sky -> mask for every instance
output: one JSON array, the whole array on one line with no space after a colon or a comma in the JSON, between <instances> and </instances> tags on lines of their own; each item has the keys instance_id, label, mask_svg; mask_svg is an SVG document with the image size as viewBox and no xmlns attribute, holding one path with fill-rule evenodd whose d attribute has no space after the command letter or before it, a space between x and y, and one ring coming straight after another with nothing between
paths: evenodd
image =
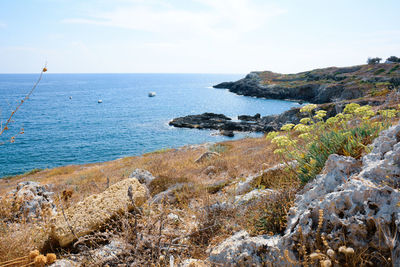
<instances>
[{"instance_id":1,"label":"sky","mask_svg":"<svg viewBox=\"0 0 400 267\"><path fill-rule=\"evenodd\" d=\"M394 0L206 0L0 0L0 73L38 73L46 61L50 73L246 73L257 70L269 70L282 73L292 73L330 66L344 66L364 64L367 58L378 56L384 59L392 55L400 56L400 23L398 16L400 9L400 1Z\"/></svg>"}]
</instances>

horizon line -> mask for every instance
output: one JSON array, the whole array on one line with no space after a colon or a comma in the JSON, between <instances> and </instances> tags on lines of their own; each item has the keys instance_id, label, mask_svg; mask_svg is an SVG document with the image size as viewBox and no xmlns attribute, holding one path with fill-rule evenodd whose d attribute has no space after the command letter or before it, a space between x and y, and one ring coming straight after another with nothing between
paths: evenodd
<instances>
[{"instance_id":1,"label":"horizon line","mask_svg":"<svg viewBox=\"0 0 400 267\"><path fill-rule=\"evenodd\" d=\"M242 75L247 73L222 73L224 72L218 73L197 72L75 72L77 73L71 72L49 72L47 71L45 75L58 74L207 74L228 75ZM40 74L40 72L18 72L20 73L14 72L3 72L5 73L0 73L0 75L7 75L26 74Z\"/></svg>"}]
</instances>

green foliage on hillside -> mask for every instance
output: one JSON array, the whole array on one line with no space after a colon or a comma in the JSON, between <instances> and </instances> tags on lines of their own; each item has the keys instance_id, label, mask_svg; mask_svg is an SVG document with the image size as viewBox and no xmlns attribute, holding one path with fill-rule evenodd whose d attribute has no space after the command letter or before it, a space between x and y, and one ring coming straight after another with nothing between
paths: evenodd
<instances>
[{"instance_id":1,"label":"green foliage on hillside","mask_svg":"<svg viewBox=\"0 0 400 267\"><path fill-rule=\"evenodd\" d=\"M355 103L351 103L346 106L343 112L338 114L334 117L324 120L327 111L321 110L316 110L317 105L312 104L304 106L301 111L309 116L302 119L298 125L289 124L283 125L280 132L270 132L267 136L276 146L274 153L281 155L284 162L288 163L293 160L298 161L298 166L293 170L303 184L315 178L316 175L320 173L326 161L331 154L336 154L358 158L368 151L368 146L378 135L381 130L388 128L391 124L391 119L397 115L399 111L395 109L388 109L375 112L369 105L361 106ZM375 119L370 119L376 115L380 115Z\"/></svg>"}]
</instances>

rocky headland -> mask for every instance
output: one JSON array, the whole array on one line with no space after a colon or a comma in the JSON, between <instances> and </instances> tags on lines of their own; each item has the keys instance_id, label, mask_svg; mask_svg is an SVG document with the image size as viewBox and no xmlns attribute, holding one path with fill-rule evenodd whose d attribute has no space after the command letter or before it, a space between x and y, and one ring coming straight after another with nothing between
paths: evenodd
<instances>
[{"instance_id":1,"label":"rocky headland","mask_svg":"<svg viewBox=\"0 0 400 267\"><path fill-rule=\"evenodd\" d=\"M397 71L390 71L394 64L377 64L375 65L364 65L341 68L334 67L303 72L295 74L281 74L268 71L258 72L252 72L242 79L235 82L226 82L213 86L216 88L229 89L229 91L240 95L274 99L285 99L296 100L319 104L354 99L370 95L372 90L378 86L386 86L389 90L400 85L400 77Z\"/></svg>"},{"instance_id":2,"label":"rocky headland","mask_svg":"<svg viewBox=\"0 0 400 267\"><path fill-rule=\"evenodd\" d=\"M281 74L268 71L249 73L246 77L235 82L224 82L214 86L214 88L227 89L231 92L240 95L271 99L279 99L320 104L319 108L327 111L328 118L340 112L347 103L354 102L364 105L366 104L375 106L384 104L386 98L382 97L395 90L400 86L400 73L397 68L398 64L377 64L375 65L364 65L341 68L334 67L303 72L296 74ZM268 116L238 115L239 121L235 121L222 114L205 113L197 115L190 115L173 119L169 124L176 127L220 130L223 135L228 132L231 136L234 131L267 132L279 129L284 123L297 123L302 118L298 108L294 108L281 114Z\"/></svg>"}]
</instances>

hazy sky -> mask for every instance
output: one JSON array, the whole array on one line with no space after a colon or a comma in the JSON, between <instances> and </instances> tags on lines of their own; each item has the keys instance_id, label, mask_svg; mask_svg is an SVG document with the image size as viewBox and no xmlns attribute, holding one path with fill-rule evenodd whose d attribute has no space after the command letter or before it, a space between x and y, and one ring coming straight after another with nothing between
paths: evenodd
<instances>
[{"instance_id":1,"label":"hazy sky","mask_svg":"<svg viewBox=\"0 0 400 267\"><path fill-rule=\"evenodd\" d=\"M298 72L320 67L363 64L369 56L387 57L391 55L400 56L400 0L279 0L273 1L261 0L71 0L0 0L0 73L25 73L38 72L46 60L51 73L133 72L200 73L247 73L253 70L269 70L286 73Z\"/></svg>"}]
</instances>

